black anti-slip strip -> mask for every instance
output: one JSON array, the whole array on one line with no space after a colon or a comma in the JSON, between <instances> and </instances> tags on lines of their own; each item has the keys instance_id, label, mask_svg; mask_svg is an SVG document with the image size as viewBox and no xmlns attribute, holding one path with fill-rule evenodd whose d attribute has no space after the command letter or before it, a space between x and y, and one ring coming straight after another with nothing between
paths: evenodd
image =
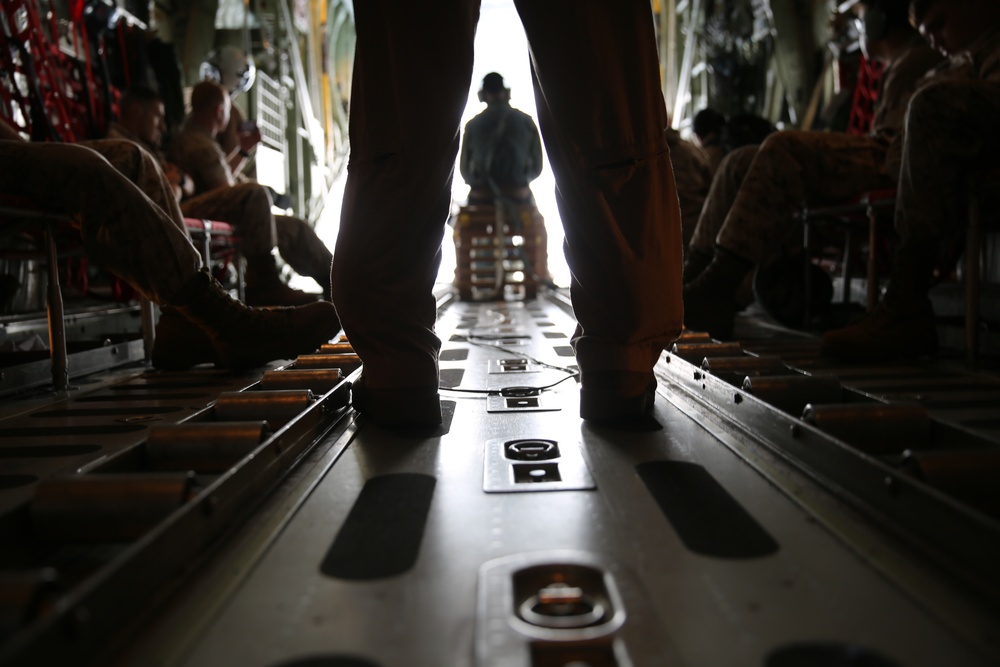
<instances>
[{"instance_id":1,"label":"black anti-slip strip","mask_svg":"<svg viewBox=\"0 0 1000 667\"><path fill-rule=\"evenodd\" d=\"M464 369L442 369L440 372L440 384L441 388L453 388L461 385L464 375Z\"/></svg>"},{"instance_id":2,"label":"black anti-slip strip","mask_svg":"<svg viewBox=\"0 0 1000 667\"><path fill-rule=\"evenodd\" d=\"M439 357L440 361L462 361L468 359L469 350L465 348L455 348L453 349L446 349L441 351Z\"/></svg>"},{"instance_id":3,"label":"black anti-slip strip","mask_svg":"<svg viewBox=\"0 0 1000 667\"><path fill-rule=\"evenodd\" d=\"M433 476L411 473L399 473L374 477L367 481L320 566L321 573L331 577L353 580L372 580L402 574L413 566L417 558L436 482Z\"/></svg>"},{"instance_id":4,"label":"black anti-slip strip","mask_svg":"<svg viewBox=\"0 0 1000 667\"><path fill-rule=\"evenodd\" d=\"M806 642L785 646L770 652L764 663L765 667L900 667L899 663L891 660L874 651L858 645L834 642Z\"/></svg>"},{"instance_id":5,"label":"black anti-slip strip","mask_svg":"<svg viewBox=\"0 0 1000 667\"><path fill-rule=\"evenodd\" d=\"M636 468L638 474L685 545L693 552L711 557L740 559L763 557L777 552L780 546L729 493L701 465L677 461L657 461L639 464Z\"/></svg>"}]
</instances>

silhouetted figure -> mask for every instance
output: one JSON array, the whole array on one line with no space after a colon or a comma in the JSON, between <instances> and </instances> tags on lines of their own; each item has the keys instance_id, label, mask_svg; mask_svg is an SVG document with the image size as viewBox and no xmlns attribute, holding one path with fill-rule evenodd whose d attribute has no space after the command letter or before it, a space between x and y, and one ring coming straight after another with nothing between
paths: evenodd
<instances>
[{"instance_id":1,"label":"silhouetted figure","mask_svg":"<svg viewBox=\"0 0 1000 667\"><path fill-rule=\"evenodd\" d=\"M566 233L565 250L572 277L571 293L579 328L572 339L581 373L581 414L584 419L602 421L642 417L652 405L656 383L652 370L662 351L680 332L680 221L665 132L667 124L652 17L647 0L611 2L535 2L516 0L530 47L539 125L557 182L557 199ZM355 3L357 39L350 122L351 156L333 270L333 296L345 330L364 363L362 376L354 387L354 406L367 417L386 426L440 424L438 352L441 344L434 332L436 313L433 295L458 148L461 117L468 97L479 3L475 0L417 4L368 0Z\"/></svg>"}]
</instances>

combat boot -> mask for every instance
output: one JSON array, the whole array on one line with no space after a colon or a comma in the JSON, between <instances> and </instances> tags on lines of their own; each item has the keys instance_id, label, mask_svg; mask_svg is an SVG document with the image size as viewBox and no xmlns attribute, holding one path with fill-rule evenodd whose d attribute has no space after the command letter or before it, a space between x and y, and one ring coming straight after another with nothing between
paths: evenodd
<instances>
[{"instance_id":1,"label":"combat boot","mask_svg":"<svg viewBox=\"0 0 1000 667\"><path fill-rule=\"evenodd\" d=\"M442 414L438 390L434 387L418 388L372 388L367 385L366 379L363 374L352 386L352 404L357 411L381 427L398 431L424 432L432 430L440 426L442 422Z\"/></svg>"},{"instance_id":2,"label":"combat boot","mask_svg":"<svg viewBox=\"0 0 1000 667\"><path fill-rule=\"evenodd\" d=\"M871 362L931 355L939 349L933 310L927 295L939 250L938 245L925 241L903 240L894 254L889 286L882 301L876 309L855 325L825 333L821 343L821 352L825 355L853 362Z\"/></svg>"},{"instance_id":3,"label":"combat boot","mask_svg":"<svg viewBox=\"0 0 1000 667\"><path fill-rule=\"evenodd\" d=\"M599 371L583 372L581 376L580 405L580 415L582 419L593 424L610 426L635 424L649 415L653 408L657 383L653 372L623 371Z\"/></svg>"},{"instance_id":4,"label":"combat boot","mask_svg":"<svg viewBox=\"0 0 1000 667\"><path fill-rule=\"evenodd\" d=\"M205 333L218 356L218 365L233 369L252 368L277 359L293 359L299 355L313 352L336 335L341 326L332 303L320 302L294 307L251 308L230 297L219 284L206 271L199 271L171 300L170 304L182 315Z\"/></svg>"},{"instance_id":5,"label":"combat boot","mask_svg":"<svg viewBox=\"0 0 1000 667\"><path fill-rule=\"evenodd\" d=\"M913 358L935 354L938 348L938 341L933 313L930 306L918 312L905 312L895 311L884 302L857 324L825 333L822 339L820 351L823 355L851 362L874 362L887 361L899 358Z\"/></svg>"},{"instance_id":6,"label":"combat boot","mask_svg":"<svg viewBox=\"0 0 1000 667\"><path fill-rule=\"evenodd\" d=\"M246 288L245 293L247 304L253 306L298 306L313 303L319 300L319 295L313 294L292 288L282 281L278 269L275 257L269 254L253 258L247 258Z\"/></svg>"},{"instance_id":7,"label":"combat boot","mask_svg":"<svg viewBox=\"0 0 1000 667\"><path fill-rule=\"evenodd\" d=\"M684 317L685 328L695 331L708 332L713 338L728 339L732 337L734 325L734 318L738 308L735 297L737 290L753 266L752 262L722 248L717 248L713 259L703 271L689 283L683 285Z\"/></svg>"},{"instance_id":8,"label":"combat boot","mask_svg":"<svg viewBox=\"0 0 1000 667\"><path fill-rule=\"evenodd\" d=\"M186 370L194 366L205 363L215 364L219 361L219 357L208 335L174 308L169 306L163 306L156 328L152 356L152 366L160 370L169 371Z\"/></svg>"}]
</instances>

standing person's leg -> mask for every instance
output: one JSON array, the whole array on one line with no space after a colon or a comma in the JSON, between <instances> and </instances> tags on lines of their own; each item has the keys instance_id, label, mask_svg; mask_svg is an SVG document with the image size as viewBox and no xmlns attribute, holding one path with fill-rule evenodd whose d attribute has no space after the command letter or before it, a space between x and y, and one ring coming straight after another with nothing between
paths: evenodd
<instances>
[{"instance_id":1,"label":"standing person's leg","mask_svg":"<svg viewBox=\"0 0 1000 667\"><path fill-rule=\"evenodd\" d=\"M556 179L558 202L566 234L565 250L572 276L571 295L579 327L574 342L582 380L581 416L601 420L641 416L651 406L655 384L652 369L663 350L681 331L681 223L665 132L667 126L650 5L644 0L611 3L601 0L515 1L530 44L540 128Z\"/></svg>"},{"instance_id":2,"label":"standing person's leg","mask_svg":"<svg viewBox=\"0 0 1000 667\"><path fill-rule=\"evenodd\" d=\"M438 357L440 342L434 332L436 312L432 291L441 258L441 244L451 199L451 184L459 143L459 127L470 89L475 28L479 13L479 0L428 0L400 3L383 0L360 0L355 3L357 38L350 124L351 153L341 221L332 273L333 296L345 331L363 362L363 376L354 391L355 408L383 425L436 424L441 420L438 392Z\"/></svg>"}]
</instances>

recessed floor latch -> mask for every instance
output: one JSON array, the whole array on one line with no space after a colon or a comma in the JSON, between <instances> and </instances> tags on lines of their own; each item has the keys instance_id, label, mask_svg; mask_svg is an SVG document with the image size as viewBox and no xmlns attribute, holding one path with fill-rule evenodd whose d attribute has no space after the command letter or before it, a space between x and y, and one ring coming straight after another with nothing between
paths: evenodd
<instances>
[{"instance_id":1,"label":"recessed floor latch","mask_svg":"<svg viewBox=\"0 0 1000 667\"><path fill-rule=\"evenodd\" d=\"M508 556L488 562L480 569L476 618L475 647L477 667L572 665L599 667L657 667L682 664L662 622L655 613L643 586L632 572L619 563L596 553L577 551L535 551Z\"/></svg>"},{"instance_id":2,"label":"recessed floor latch","mask_svg":"<svg viewBox=\"0 0 1000 667\"><path fill-rule=\"evenodd\" d=\"M560 442L546 438L493 439L486 443L484 478L484 491L489 492L520 492L543 491L585 490L596 488L593 479L582 456L579 443L568 441Z\"/></svg>"},{"instance_id":3,"label":"recessed floor latch","mask_svg":"<svg viewBox=\"0 0 1000 667\"><path fill-rule=\"evenodd\" d=\"M554 440L532 439L506 441L504 454L507 459L518 461L534 461L555 459L561 456L558 444Z\"/></svg>"}]
</instances>

